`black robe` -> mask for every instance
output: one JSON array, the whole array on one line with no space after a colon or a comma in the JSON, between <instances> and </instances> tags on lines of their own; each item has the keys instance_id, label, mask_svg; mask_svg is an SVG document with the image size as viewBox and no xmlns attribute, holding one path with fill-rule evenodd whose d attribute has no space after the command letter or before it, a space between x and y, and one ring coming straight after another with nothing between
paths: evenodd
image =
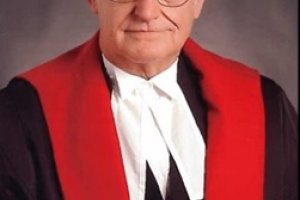
<instances>
[{"instance_id":1,"label":"black robe","mask_svg":"<svg viewBox=\"0 0 300 200\"><path fill-rule=\"evenodd\" d=\"M0 91L0 200L59 200L63 198L58 176L55 166L55 162L47 126L39 98L35 89L27 82L21 79L13 79L7 87ZM265 77L261 77L263 97L266 116L266 140L265 167L264 200L294 200L298 199L298 164L297 149L298 145L297 120L297 114L281 88L271 80ZM181 87L203 136L205 141L208 136L206 135L207 123L207 110L205 102L202 98L197 82L201 75L196 75L187 60L181 57L179 62L178 77L178 82ZM183 191L182 194L175 195L172 200L176 199L181 200L186 197L180 197L180 195L185 195Z\"/></svg>"}]
</instances>

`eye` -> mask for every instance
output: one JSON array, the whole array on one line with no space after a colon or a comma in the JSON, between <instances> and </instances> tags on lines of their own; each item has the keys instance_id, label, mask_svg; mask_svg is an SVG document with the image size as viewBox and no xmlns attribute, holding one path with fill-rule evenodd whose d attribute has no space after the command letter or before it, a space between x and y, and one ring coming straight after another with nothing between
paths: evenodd
<instances>
[{"instance_id":1,"label":"eye","mask_svg":"<svg viewBox=\"0 0 300 200\"><path fill-rule=\"evenodd\" d=\"M185 4L188 0L156 0L158 1L160 5L167 7L179 7ZM119 3L127 3L137 1L139 0L111 0L111 1Z\"/></svg>"}]
</instances>

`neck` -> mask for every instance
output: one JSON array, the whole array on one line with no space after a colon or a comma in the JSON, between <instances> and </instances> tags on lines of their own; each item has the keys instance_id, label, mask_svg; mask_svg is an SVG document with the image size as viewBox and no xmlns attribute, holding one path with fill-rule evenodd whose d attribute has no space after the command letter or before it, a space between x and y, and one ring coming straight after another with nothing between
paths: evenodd
<instances>
[{"instance_id":1,"label":"neck","mask_svg":"<svg viewBox=\"0 0 300 200\"><path fill-rule=\"evenodd\" d=\"M177 57L177 55L169 58L160 59L156 59L147 61L137 61L124 58L118 58L110 57L108 54L107 56L104 52L104 55L106 58L108 60L117 67L125 71L130 74L141 77L147 80L148 80L155 76L159 74L168 68L176 61Z\"/></svg>"}]
</instances>

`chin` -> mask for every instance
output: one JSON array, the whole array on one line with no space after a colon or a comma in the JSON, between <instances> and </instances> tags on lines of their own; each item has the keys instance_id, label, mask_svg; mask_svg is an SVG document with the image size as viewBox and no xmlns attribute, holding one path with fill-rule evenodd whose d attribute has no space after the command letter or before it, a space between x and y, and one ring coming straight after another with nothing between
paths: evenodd
<instances>
[{"instance_id":1,"label":"chin","mask_svg":"<svg viewBox=\"0 0 300 200\"><path fill-rule=\"evenodd\" d=\"M161 53L158 51L150 52L152 51L147 51L147 49L142 50L144 51L140 51L132 54L127 57L130 57L133 62L135 61L137 63L148 63L163 59L164 59L168 56L163 54L165 53Z\"/></svg>"},{"instance_id":2,"label":"chin","mask_svg":"<svg viewBox=\"0 0 300 200\"><path fill-rule=\"evenodd\" d=\"M169 55L165 52L173 52L173 49L167 48L166 49L166 45L161 45L160 43L156 43L154 42L152 43L144 43L141 45L136 46L132 46L127 52L131 52L129 53L138 60L150 60L167 57Z\"/></svg>"}]
</instances>

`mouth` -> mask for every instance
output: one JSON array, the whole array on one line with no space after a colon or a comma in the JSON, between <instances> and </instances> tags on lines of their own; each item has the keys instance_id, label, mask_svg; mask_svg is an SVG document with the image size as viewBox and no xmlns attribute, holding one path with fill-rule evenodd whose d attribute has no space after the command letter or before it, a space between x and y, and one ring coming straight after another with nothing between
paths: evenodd
<instances>
[{"instance_id":1,"label":"mouth","mask_svg":"<svg viewBox=\"0 0 300 200\"><path fill-rule=\"evenodd\" d=\"M172 31L169 29L128 29L124 31L125 33L132 34L148 35L150 35L163 34Z\"/></svg>"},{"instance_id":2,"label":"mouth","mask_svg":"<svg viewBox=\"0 0 300 200\"><path fill-rule=\"evenodd\" d=\"M146 38L150 39L151 38L159 37L167 31L157 30L126 30L125 33L126 34L130 36L134 36L133 37L142 39L142 38L146 39Z\"/></svg>"},{"instance_id":3,"label":"mouth","mask_svg":"<svg viewBox=\"0 0 300 200\"><path fill-rule=\"evenodd\" d=\"M129 27L123 31L126 31L124 32L135 33L157 33L171 31L171 29L166 27L162 28L164 27L156 27L144 26L141 26L137 27Z\"/></svg>"},{"instance_id":4,"label":"mouth","mask_svg":"<svg viewBox=\"0 0 300 200\"><path fill-rule=\"evenodd\" d=\"M164 35L169 33L172 32L171 28L167 27L143 26L133 26L131 27L127 27L127 28L123 30L126 35L133 38L141 40L146 40L153 41L154 39L156 40L159 38L164 38Z\"/></svg>"},{"instance_id":5,"label":"mouth","mask_svg":"<svg viewBox=\"0 0 300 200\"><path fill-rule=\"evenodd\" d=\"M135 30L125 30L125 32L130 33L157 33L166 31L164 30L148 30L139 29Z\"/></svg>"}]
</instances>

